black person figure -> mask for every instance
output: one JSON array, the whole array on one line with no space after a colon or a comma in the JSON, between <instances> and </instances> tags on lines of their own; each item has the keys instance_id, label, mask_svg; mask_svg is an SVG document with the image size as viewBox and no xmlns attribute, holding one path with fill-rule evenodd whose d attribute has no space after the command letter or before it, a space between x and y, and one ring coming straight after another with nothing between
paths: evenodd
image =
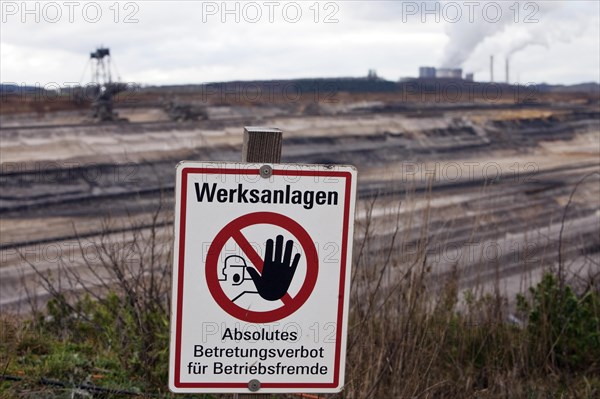
<instances>
[{"instance_id":1,"label":"black person figure","mask_svg":"<svg viewBox=\"0 0 600 399\"><path fill-rule=\"evenodd\" d=\"M258 293L251 282L252 279L246 274L246 269L247 267L245 259L237 255L231 255L225 258L224 266L222 270L222 278L218 278L220 282L227 282L230 286L239 288L234 291L240 293L231 300L234 302L242 296L246 294L256 294Z\"/></svg>"}]
</instances>

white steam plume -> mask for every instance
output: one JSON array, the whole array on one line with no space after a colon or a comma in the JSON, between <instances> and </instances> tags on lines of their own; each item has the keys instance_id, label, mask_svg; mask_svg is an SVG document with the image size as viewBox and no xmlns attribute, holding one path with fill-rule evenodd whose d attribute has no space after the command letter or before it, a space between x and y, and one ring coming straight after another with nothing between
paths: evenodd
<instances>
[{"instance_id":1,"label":"white steam plume","mask_svg":"<svg viewBox=\"0 0 600 399\"><path fill-rule=\"evenodd\" d=\"M494 1L494 7L501 7L503 13L497 22L490 22L483 17L482 10L486 2L478 2L479 6L475 10L472 23L464 12L463 17L456 23L448 23L445 31L450 40L446 45L441 63L442 67L460 67L464 65L478 47L489 48L489 54L502 54L506 56L512 55L532 45L541 45L547 47L557 42L569 42L584 32L587 25L583 21L586 16L586 9L582 7L569 7L565 1L545 1L539 2L523 1L519 2L519 7L514 6L516 2L506 2ZM490 16L495 16L494 12L490 10Z\"/></svg>"}]
</instances>

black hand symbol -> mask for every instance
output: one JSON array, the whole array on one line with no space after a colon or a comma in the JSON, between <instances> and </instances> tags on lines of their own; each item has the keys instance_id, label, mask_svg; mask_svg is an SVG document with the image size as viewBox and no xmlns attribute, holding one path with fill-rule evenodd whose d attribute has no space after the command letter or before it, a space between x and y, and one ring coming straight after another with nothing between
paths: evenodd
<instances>
[{"instance_id":1,"label":"black hand symbol","mask_svg":"<svg viewBox=\"0 0 600 399\"><path fill-rule=\"evenodd\" d=\"M260 296L264 299L270 301L280 300L286 293L291 283L301 256L299 253L294 256L293 263L291 260L293 241L289 239L285 246L285 252L282 259L284 237L281 235L276 236L275 255L273 258L273 239L267 239L264 263L261 276L254 268L248 267L246 268L254 283Z\"/></svg>"}]
</instances>

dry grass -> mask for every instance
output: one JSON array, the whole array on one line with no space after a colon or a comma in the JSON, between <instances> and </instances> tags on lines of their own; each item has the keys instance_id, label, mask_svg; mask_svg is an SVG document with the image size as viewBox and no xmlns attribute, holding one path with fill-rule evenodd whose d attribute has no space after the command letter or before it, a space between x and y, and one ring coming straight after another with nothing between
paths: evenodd
<instances>
[{"instance_id":1,"label":"dry grass","mask_svg":"<svg viewBox=\"0 0 600 399\"><path fill-rule=\"evenodd\" d=\"M504 298L497 289L489 294L473 294L481 291L477 287L459 294L460 271L458 265L442 281L432 275L427 257L428 244L423 237L418 243L418 248L410 257L402 256L403 243L400 226L413 225L414 213L410 213L407 220L396 220L398 226L384 252L380 250L380 239L374 236L370 216L357 233L365 238L355 245L356 257L348 353L346 386L341 397L350 398L593 398L600 394L600 318L599 287L592 282L580 296L566 291L552 274L548 274L543 287L519 297L521 323L514 320L514 298ZM587 327L569 335L567 326L579 325L579 317L586 318ZM582 317L575 308L583 303L589 304ZM429 210L424 208L419 219L427 221ZM569 340L582 338L585 334L589 341L576 343ZM568 349L557 347L566 341L574 344ZM563 318L558 330L554 316ZM538 301L536 295L544 295L548 301ZM365 214L370 215L374 206L372 202ZM590 355L581 357L575 348ZM566 304L570 300L575 302L574 308ZM426 237L424 226L421 236Z\"/></svg>"}]
</instances>

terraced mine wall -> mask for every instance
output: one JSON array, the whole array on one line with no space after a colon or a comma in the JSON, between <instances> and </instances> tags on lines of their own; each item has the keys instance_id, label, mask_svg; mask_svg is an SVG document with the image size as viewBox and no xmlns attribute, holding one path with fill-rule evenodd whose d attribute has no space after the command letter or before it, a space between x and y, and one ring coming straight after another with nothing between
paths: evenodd
<instances>
[{"instance_id":1,"label":"terraced mine wall","mask_svg":"<svg viewBox=\"0 0 600 399\"><path fill-rule=\"evenodd\" d=\"M359 243L367 233L378 238L368 251L381 252L394 243L398 266L411 261L427 242L428 261L435 277L460 272L461 288L499 286L509 297L538 279L543 268L567 265L571 277L597 275L600 258L600 115L596 105L452 105L432 107L391 104L358 104L351 106L324 109L320 116L292 115L284 108L209 107L209 120L190 123L173 123L162 120L139 123L91 125L83 123L53 123L30 125L4 118L0 131L2 142L0 213L2 220L0 250L0 308L24 312L33 296L42 300L48 294L41 288L32 263L39 272L55 271L65 266L88 274L80 247L108 238L115 242L127 242L133 231L159 227L159 245L170 247L175 165L182 160L239 161L243 125L274 125L285 131L282 162L299 163L354 164L359 170L359 198L356 239ZM87 276L90 285L99 284L92 275ZM158 267L168 267L168 258Z\"/></svg>"}]
</instances>

